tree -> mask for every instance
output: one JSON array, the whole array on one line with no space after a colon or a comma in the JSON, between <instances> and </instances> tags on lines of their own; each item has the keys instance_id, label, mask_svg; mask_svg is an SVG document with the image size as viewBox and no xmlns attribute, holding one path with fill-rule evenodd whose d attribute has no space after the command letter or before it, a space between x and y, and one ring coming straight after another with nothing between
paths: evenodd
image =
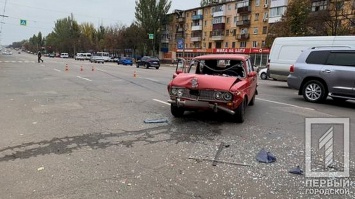
<instances>
[{"instance_id":1,"label":"tree","mask_svg":"<svg viewBox=\"0 0 355 199\"><path fill-rule=\"evenodd\" d=\"M153 50L152 54L154 54L156 50L156 49L159 45L159 40L158 42L157 38L160 38L160 29L162 22L162 21L166 16L171 6L171 1L169 0L156 0L136 0L136 10L135 14L137 25L145 30L146 35L146 39L148 37L147 33L154 34L154 38L152 43L150 43L147 39L145 42L146 45L150 46Z\"/></svg>"}]
</instances>

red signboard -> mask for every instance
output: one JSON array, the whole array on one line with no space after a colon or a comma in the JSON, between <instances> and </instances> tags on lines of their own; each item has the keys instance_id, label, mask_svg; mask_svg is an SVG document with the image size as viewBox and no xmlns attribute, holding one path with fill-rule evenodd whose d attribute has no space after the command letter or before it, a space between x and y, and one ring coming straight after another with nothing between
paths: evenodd
<instances>
[{"instance_id":1,"label":"red signboard","mask_svg":"<svg viewBox=\"0 0 355 199\"><path fill-rule=\"evenodd\" d=\"M270 53L270 49L260 48L215 48L214 50L213 48L213 53L235 53L252 54L258 54L256 53L268 54Z\"/></svg>"}]
</instances>

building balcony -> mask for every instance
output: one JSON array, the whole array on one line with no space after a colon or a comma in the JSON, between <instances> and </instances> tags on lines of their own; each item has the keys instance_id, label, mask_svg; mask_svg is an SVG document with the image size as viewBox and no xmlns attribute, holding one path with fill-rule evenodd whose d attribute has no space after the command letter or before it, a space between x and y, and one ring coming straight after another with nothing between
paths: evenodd
<instances>
[{"instance_id":1,"label":"building balcony","mask_svg":"<svg viewBox=\"0 0 355 199\"><path fill-rule=\"evenodd\" d=\"M278 7L287 6L288 4L288 0L272 0L270 3L270 8Z\"/></svg>"},{"instance_id":2,"label":"building balcony","mask_svg":"<svg viewBox=\"0 0 355 199\"><path fill-rule=\"evenodd\" d=\"M250 20L240 20L242 21L237 21L236 24L236 26L250 26Z\"/></svg>"},{"instance_id":3,"label":"building balcony","mask_svg":"<svg viewBox=\"0 0 355 199\"><path fill-rule=\"evenodd\" d=\"M171 41L167 38L162 38L161 41L161 43L169 43Z\"/></svg>"},{"instance_id":4,"label":"building balcony","mask_svg":"<svg viewBox=\"0 0 355 199\"><path fill-rule=\"evenodd\" d=\"M197 26L192 26L191 29L192 31L196 31L203 30L202 25L195 25Z\"/></svg>"},{"instance_id":5,"label":"building balcony","mask_svg":"<svg viewBox=\"0 0 355 199\"><path fill-rule=\"evenodd\" d=\"M181 17L176 20L179 22L184 22L185 20L185 18Z\"/></svg>"},{"instance_id":6,"label":"building balcony","mask_svg":"<svg viewBox=\"0 0 355 199\"><path fill-rule=\"evenodd\" d=\"M227 16L226 15L224 10L221 11L213 12L212 16L215 17Z\"/></svg>"},{"instance_id":7,"label":"building balcony","mask_svg":"<svg viewBox=\"0 0 355 199\"><path fill-rule=\"evenodd\" d=\"M192 42L200 42L202 39L202 37L200 36L192 36L191 39Z\"/></svg>"},{"instance_id":8,"label":"building balcony","mask_svg":"<svg viewBox=\"0 0 355 199\"><path fill-rule=\"evenodd\" d=\"M241 7L237 9L237 13L241 13L239 14L246 13L250 13L251 11L251 6L244 6L246 7Z\"/></svg>"},{"instance_id":9,"label":"building balcony","mask_svg":"<svg viewBox=\"0 0 355 199\"><path fill-rule=\"evenodd\" d=\"M224 39L225 36L223 35L213 35L212 38L213 41L225 40Z\"/></svg>"},{"instance_id":10,"label":"building balcony","mask_svg":"<svg viewBox=\"0 0 355 199\"><path fill-rule=\"evenodd\" d=\"M192 18L192 20L202 20L203 19L203 15L193 15Z\"/></svg>"},{"instance_id":11,"label":"building balcony","mask_svg":"<svg viewBox=\"0 0 355 199\"><path fill-rule=\"evenodd\" d=\"M213 25L212 29L215 30L224 30L225 28L225 23L222 23L218 24L213 24Z\"/></svg>"},{"instance_id":12,"label":"building balcony","mask_svg":"<svg viewBox=\"0 0 355 199\"><path fill-rule=\"evenodd\" d=\"M238 34L237 36L237 40L245 40L249 39L249 34L247 33L243 33L245 34Z\"/></svg>"},{"instance_id":13,"label":"building balcony","mask_svg":"<svg viewBox=\"0 0 355 199\"><path fill-rule=\"evenodd\" d=\"M178 33L184 32L184 28L177 28L176 31Z\"/></svg>"}]
</instances>

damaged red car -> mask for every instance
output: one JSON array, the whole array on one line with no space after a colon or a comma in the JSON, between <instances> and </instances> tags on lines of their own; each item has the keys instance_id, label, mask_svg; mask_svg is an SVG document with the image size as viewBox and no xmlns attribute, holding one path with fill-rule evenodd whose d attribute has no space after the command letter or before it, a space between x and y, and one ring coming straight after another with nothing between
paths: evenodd
<instances>
[{"instance_id":1,"label":"damaged red car","mask_svg":"<svg viewBox=\"0 0 355 199\"><path fill-rule=\"evenodd\" d=\"M174 117L182 117L185 111L207 110L211 110L215 112L222 111L230 114L234 121L240 123L244 122L245 118L245 110L248 105L254 105L255 99L255 95L257 95L257 73L252 66L249 55L235 54L212 54L195 57L189 64L183 59L178 59L176 70L172 80L168 86L168 91L170 96L171 112Z\"/></svg>"}]
</instances>

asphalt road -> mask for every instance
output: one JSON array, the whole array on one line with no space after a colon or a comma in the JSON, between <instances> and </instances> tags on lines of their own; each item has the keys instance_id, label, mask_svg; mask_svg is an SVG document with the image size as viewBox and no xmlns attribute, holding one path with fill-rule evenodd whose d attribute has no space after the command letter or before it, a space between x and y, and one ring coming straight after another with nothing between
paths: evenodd
<instances>
[{"instance_id":1,"label":"asphalt road","mask_svg":"<svg viewBox=\"0 0 355 199\"><path fill-rule=\"evenodd\" d=\"M166 102L168 98L167 85L174 71L174 67L166 65L158 69L145 69L119 65L113 63L97 64L70 59L50 58L44 57L44 63L37 63L37 57L26 53L18 54L14 52L12 56L0 55L0 198L52 199L105 198L297 198L355 198L352 186L349 195L306 195L306 176L287 173L290 169L298 165L305 170L305 118L328 118L341 117L350 119L350 177L355 177L354 163L355 157L354 150L355 104L352 100L338 105L329 98L325 104L307 103L283 82L259 80L259 94L256 99L256 104L247 108L246 121L242 124L235 124L224 114L193 112L187 113L184 118L177 119L172 117L169 106ZM334 169L342 170L342 147L344 143L342 136L334 136ZM262 148L276 155L277 161L270 164L256 162L255 156ZM226 144L217 159L226 163L219 163L215 167L208 159L213 160L219 147L222 142ZM322 164L322 158L312 158L312 166L316 167ZM143 123L147 120L168 119L167 123ZM321 136L322 130L313 135ZM312 144L319 140L312 138Z\"/></svg>"}]
</instances>

